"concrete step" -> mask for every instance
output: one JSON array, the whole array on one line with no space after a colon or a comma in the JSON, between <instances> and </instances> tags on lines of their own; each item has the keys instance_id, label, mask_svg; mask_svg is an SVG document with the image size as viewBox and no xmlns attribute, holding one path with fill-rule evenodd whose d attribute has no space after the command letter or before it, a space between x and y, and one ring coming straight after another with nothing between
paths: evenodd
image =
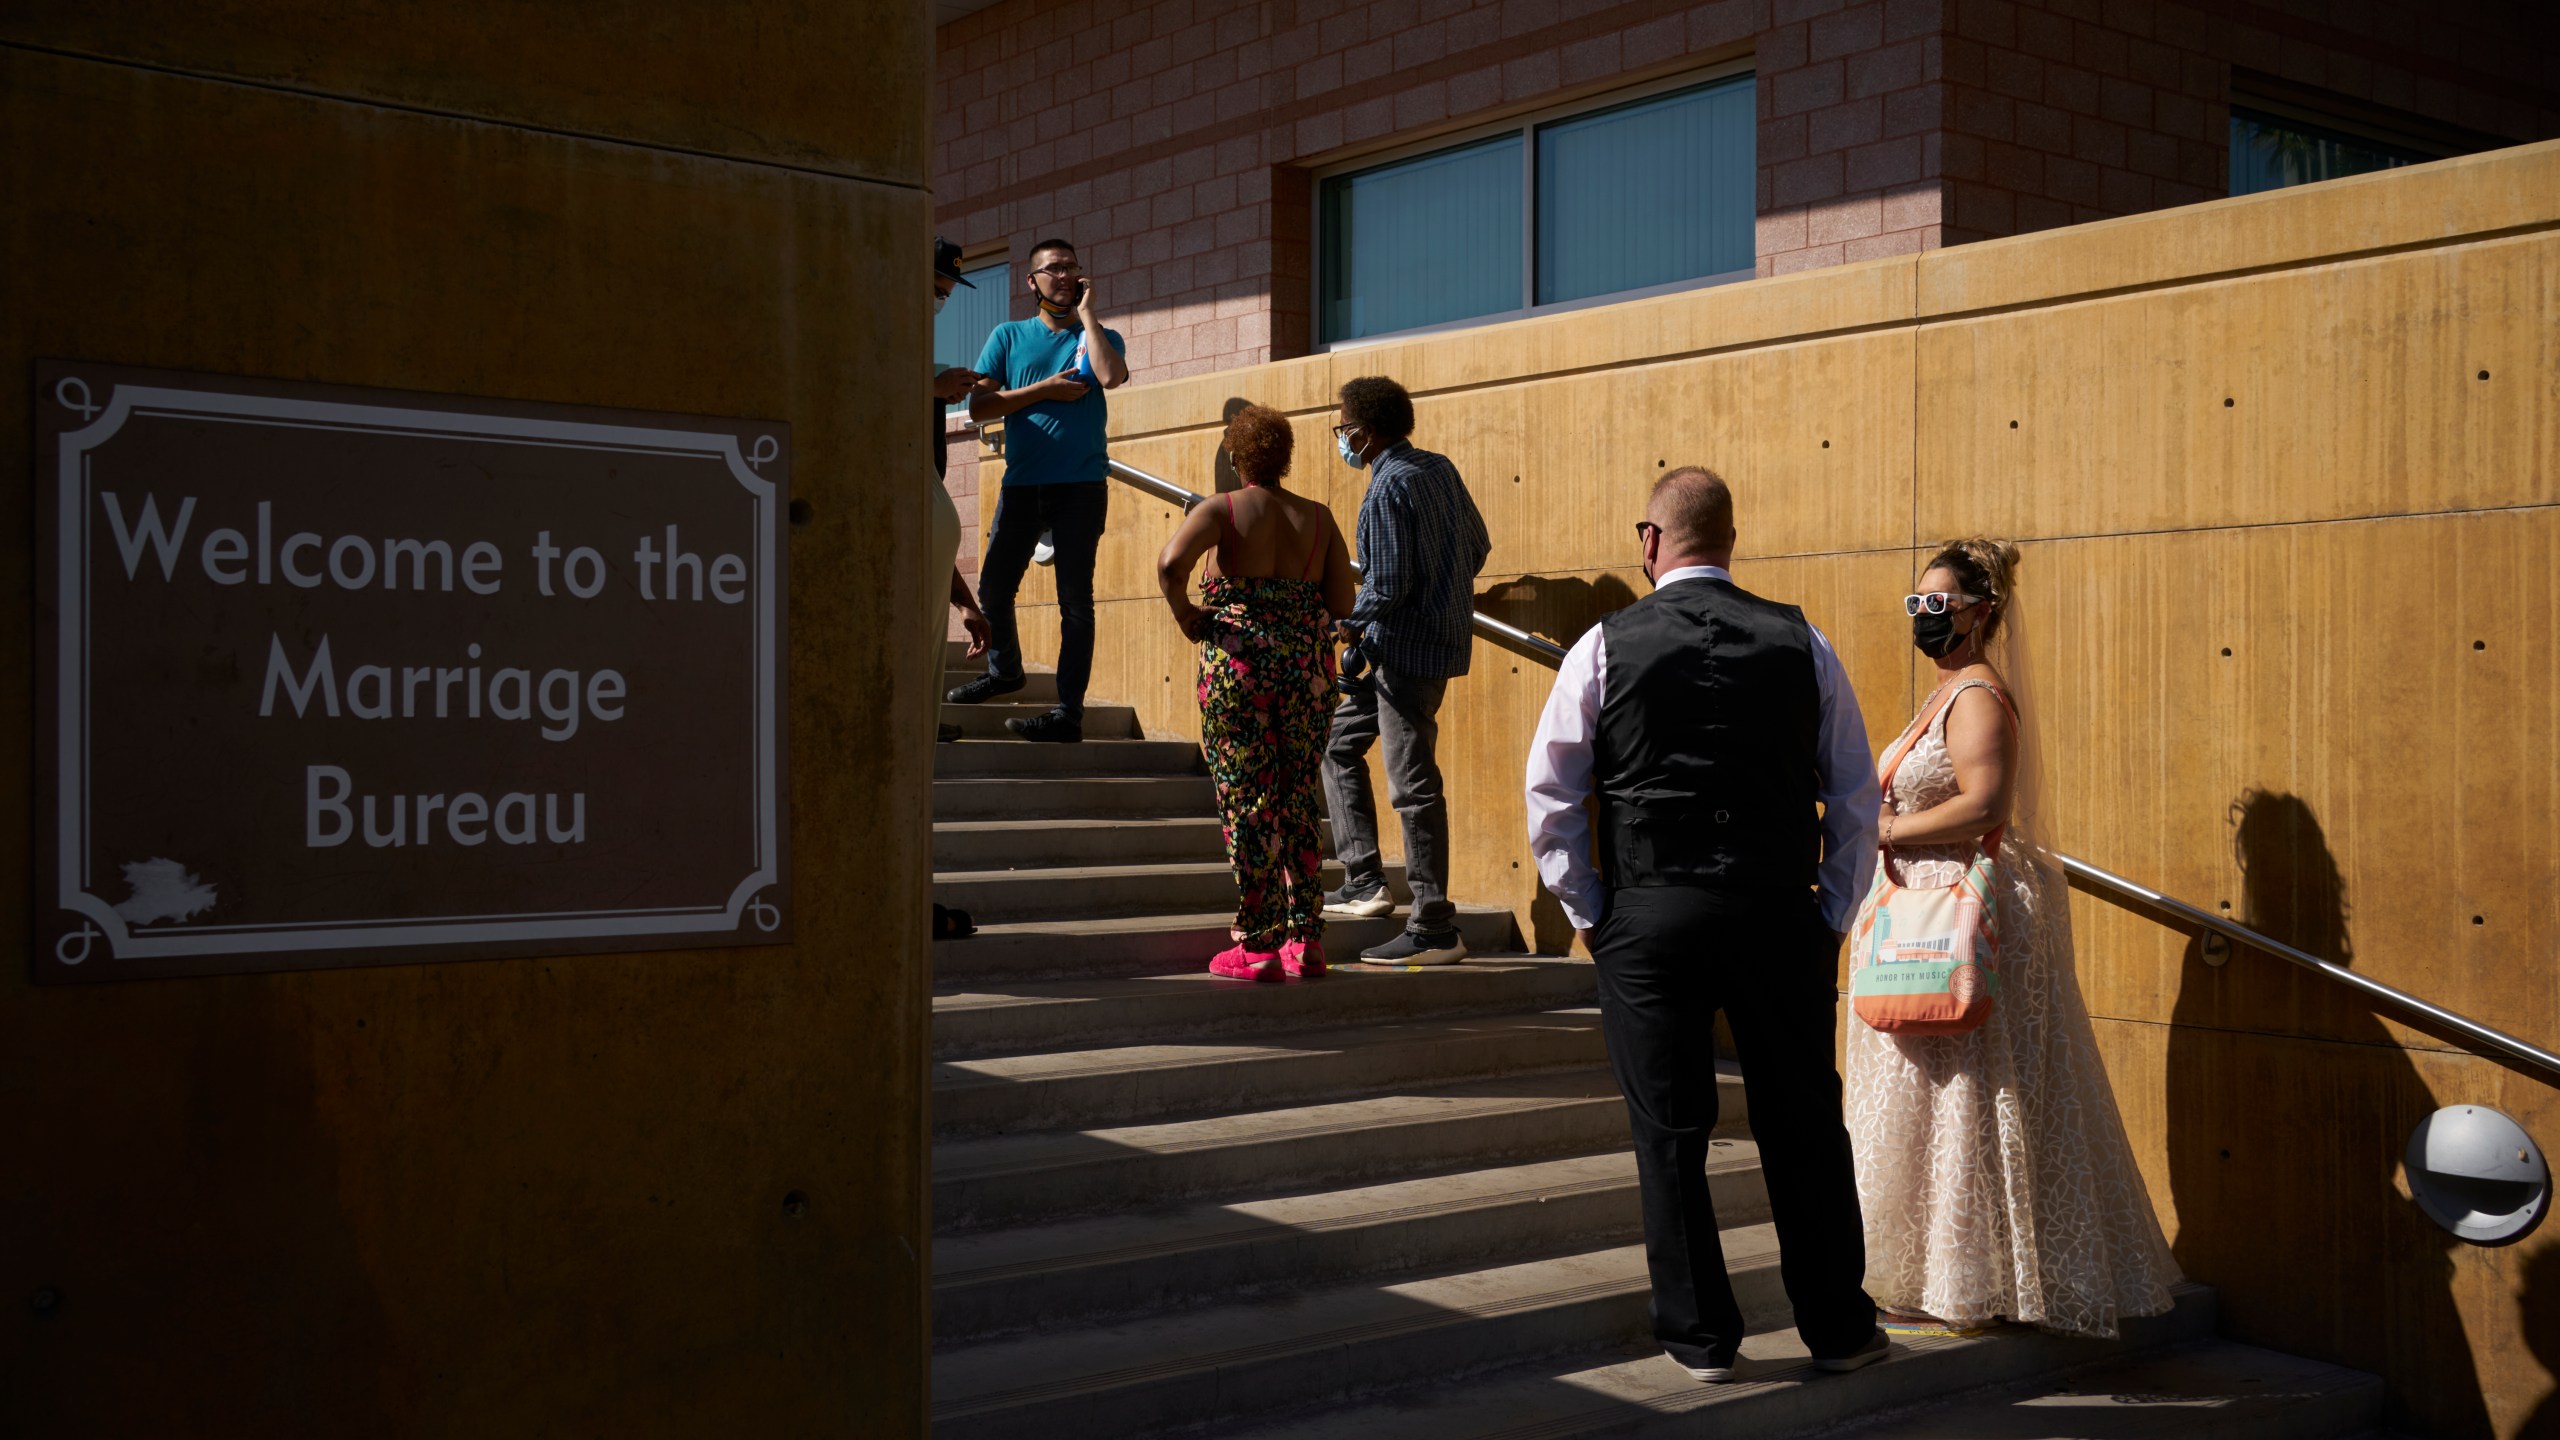
<instances>
[{"instance_id":1,"label":"concrete step","mask_svg":"<svg viewBox=\"0 0 2560 1440\"><path fill-rule=\"evenodd\" d=\"M1149 775L1033 778L941 778L946 751L972 751L954 759L965 768L987 768L983 751L1000 748L962 742L937 749L937 777L932 788L933 815L937 825L988 820L1021 821L1088 818L1098 820L1176 818L1194 821L1214 813L1215 794L1212 780L1205 774L1162 773ZM1045 752L1051 747L1021 746L1018 750Z\"/></svg>"},{"instance_id":2,"label":"concrete step","mask_svg":"<svg viewBox=\"0 0 2560 1440\"><path fill-rule=\"evenodd\" d=\"M933 866L938 872L1087 865L1218 861L1226 858L1221 822L1210 815L1184 814L1166 817L937 819L932 832Z\"/></svg>"},{"instance_id":3,"label":"concrete step","mask_svg":"<svg viewBox=\"0 0 2560 1440\"><path fill-rule=\"evenodd\" d=\"M1041 1220L1223 1197L1276 1195L1298 1189L1386 1182L1430 1173L1623 1149L1628 1135L1623 1105L1609 1071L1594 1067L1406 1090L1351 1100L1169 1122L948 1140L934 1144L932 1182L937 1235ZM1720 1134L1739 1138L1747 1129L1746 1103L1737 1072L1723 1080Z\"/></svg>"},{"instance_id":4,"label":"concrete step","mask_svg":"<svg viewBox=\"0 0 2560 1440\"><path fill-rule=\"evenodd\" d=\"M936 1242L933 1311L937 1343L1026 1329L1060 1318L1129 1314L1460 1266L1490 1264L1633 1242L1642 1230L1632 1155L1620 1151L1316 1193L1103 1217L944 1239ZM1720 1222L1755 1225L1768 1217L1756 1148L1747 1140L1717 1140L1707 1171Z\"/></svg>"},{"instance_id":5,"label":"concrete step","mask_svg":"<svg viewBox=\"0 0 2560 1440\"><path fill-rule=\"evenodd\" d=\"M1396 1022L1217 1043L1149 1044L937 1062L932 1071L932 1114L937 1136L1015 1133L1072 1125L1113 1124L1313 1103L1379 1089L1433 1086L1591 1065L1605 1058L1597 1010L1575 1009L1435 1021ZM1230 1004L1259 1004L1259 987L1230 981Z\"/></svg>"},{"instance_id":6,"label":"concrete step","mask_svg":"<svg viewBox=\"0 0 2560 1440\"><path fill-rule=\"evenodd\" d=\"M1199 747L1186 741L1121 739L1091 740L1075 744L1038 744L965 740L935 746L935 780L994 778L1036 779L1105 776L1206 775ZM937 793L936 817L943 818Z\"/></svg>"},{"instance_id":7,"label":"concrete step","mask_svg":"<svg viewBox=\"0 0 2560 1440\"><path fill-rule=\"evenodd\" d=\"M1886 1359L1844 1376L1814 1373L1794 1333L1772 1328L1746 1338L1735 1382L1704 1386L1639 1336L1620 1360L1526 1366L1451 1383L1425 1384L1359 1404L1308 1411L1293 1419L1258 1427L1233 1422L1220 1432L1231 1440L1464 1440L1561 1440L1737 1436L1763 1440L1829 1434L1846 1424L1867 1424L1934 1399L2207 1339L2216 1321L2211 1290L2182 1285L2171 1314L2128 1323L2118 1342L2068 1339L2017 1328L1970 1339L1897 1340ZM2110 1433L2041 1422L2023 1428L1956 1431L1950 1434L2044 1440ZM2209 1407L2185 1412L2198 1425L2212 1418ZM1872 1433L1899 1437L1907 1432L1886 1426Z\"/></svg>"},{"instance_id":8,"label":"concrete step","mask_svg":"<svg viewBox=\"0 0 2560 1440\"><path fill-rule=\"evenodd\" d=\"M931 1367L936 1440L991 1440L1037 1434L1044 1440L1096 1440L1209 1426L1230 1427L1261 1416L1554 1355L1625 1343L1649 1331L1649 1294L1641 1247L1620 1247L1377 1286L1355 1285L1154 1316L1113 1327L1074 1326L938 1352ZM1786 1319L1771 1227L1747 1225L1724 1234L1730 1270L1750 1327L1764 1330Z\"/></svg>"},{"instance_id":9,"label":"concrete step","mask_svg":"<svg viewBox=\"0 0 2560 1440\"><path fill-rule=\"evenodd\" d=\"M1017 702L1014 696L1001 700L971 705L942 704L939 716L941 723L960 725L963 740L989 740L1017 744L1027 744L1004 727L1007 719L1031 719L1049 712L1050 702ZM1086 703L1082 730L1086 743L1113 740L1134 740L1143 738L1134 709L1127 705Z\"/></svg>"},{"instance_id":10,"label":"concrete step","mask_svg":"<svg viewBox=\"0 0 2560 1440\"><path fill-rule=\"evenodd\" d=\"M2382 1424L2383 1382L2376 1376L2304 1358L2211 1339L2160 1353L2078 1369L2028 1384L1973 1394L1828 1434L1836 1440L2028 1440L2032 1437L2070 1437L2075 1440L2326 1440L2377 1433Z\"/></svg>"},{"instance_id":11,"label":"concrete step","mask_svg":"<svg viewBox=\"0 0 2560 1440\"><path fill-rule=\"evenodd\" d=\"M1307 1029L1315 1026L1437 1018L1526 1008L1548 1009L1597 1003L1594 972L1588 963L1567 959L1507 956L1475 958L1447 967L1389 969L1339 963L1324 979L1245 987L1195 969L1172 975L1034 982L1006 986L1003 990L937 994L933 999L934 1058L953 1059L1017 1051Z\"/></svg>"},{"instance_id":12,"label":"concrete step","mask_svg":"<svg viewBox=\"0 0 2560 1440\"><path fill-rule=\"evenodd\" d=\"M1208 957L1229 946L1232 909L1205 913L987 923L972 937L933 945L934 983L944 989L1048 979L1164 974L1204 967ZM1520 943L1514 918L1508 910L1460 906L1455 923L1473 952L1490 955L1515 951ZM1391 940L1406 924L1402 914L1381 918L1328 920L1323 940L1330 954L1349 960L1365 948Z\"/></svg>"},{"instance_id":13,"label":"concrete step","mask_svg":"<svg viewBox=\"0 0 2560 1440\"><path fill-rule=\"evenodd\" d=\"M1090 918L1223 910L1232 913L1238 895L1229 865L1221 861L936 872L931 891L936 902L967 909L977 924L1058 917ZM1402 865L1385 866L1389 889L1401 904L1406 898ZM1320 881L1327 890L1341 886L1344 872L1338 862L1326 862Z\"/></svg>"},{"instance_id":14,"label":"concrete step","mask_svg":"<svg viewBox=\"0 0 2560 1440\"><path fill-rule=\"evenodd\" d=\"M944 871L1150 863L1227 861L1221 821L1212 813L1149 817L1075 817L936 820L933 832L934 867ZM1333 855L1330 822L1318 821L1318 842L1322 854Z\"/></svg>"},{"instance_id":15,"label":"concrete step","mask_svg":"<svg viewBox=\"0 0 2560 1440\"><path fill-rule=\"evenodd\" d=\"M1056 674L1052 671L1026 671L1024 688L999 698L1018 703L1031 703L1046 706L1055 703L1058 697ZM965 663L946 670L942 684L943 693L975 680L985 673L982 664Z\"/></svg>"}]
</instances>

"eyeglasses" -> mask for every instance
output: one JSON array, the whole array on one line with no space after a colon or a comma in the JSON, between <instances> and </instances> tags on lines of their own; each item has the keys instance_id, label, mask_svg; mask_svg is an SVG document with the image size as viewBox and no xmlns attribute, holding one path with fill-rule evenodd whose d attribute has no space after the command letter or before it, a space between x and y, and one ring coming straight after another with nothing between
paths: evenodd
<instances>
[{"instance_id":1,"label":"eyeglasses","mask_svg":"<svg viewBox=\"0 0 2560 1440\"><path fill-rule=\"evenodd\" d=\"M1070 263L1053 263L1053 264L1035 269L1032 274L1055 278L1073 278L1081 276L1084 272L1080 264Z\"/></svg>"},{"instance_id":2,"label":"eyeglasses","mask_svg":"<svg viewBox=\"0 0 2560 1440\"><path fill-rule=\"evenodd\" d=\"M1649 533L1659 533L1662 527L1649 521L1637 521L1635 525L1635 530L1638 536L1640 543L1649 538Z\"/></svg>"},{"instance_id":3,"label":"eyeglasses","mask_svg":"<svg viewBox=\"0 0 2560 1440\"><path fill-rule=\"evenodd\" d=\"M1342 437L1353 431L1358 431L1365 428L1358 422L1344 422L1331 427L1333 434L1337 437Z\"/></svg>"},{"instance_id":4,"label":"eyeglasses","mask_svg":"<svg viewBox=\"0 0 2560 1440\"><path fill-rule=\"evenodd\" d=\"M1981 602L1983 598L1959 592L1932 592L1925 594L1914 594L1905 596L1906 614L1916 617L1924 611L1934 615L1941 615L1969 604Z\"/></svg>"}]
</instances>

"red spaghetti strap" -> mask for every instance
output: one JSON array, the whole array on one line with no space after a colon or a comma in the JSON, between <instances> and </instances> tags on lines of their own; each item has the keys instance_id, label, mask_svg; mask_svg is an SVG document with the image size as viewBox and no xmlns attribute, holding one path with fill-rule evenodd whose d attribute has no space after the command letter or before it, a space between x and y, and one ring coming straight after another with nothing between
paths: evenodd
<instances>
[{"instance_id":1,"label":"red spaghetti strap","mask_svg":"<svg viewBox=\"0 0 2560 1440\"><path fill-rule=\"evenodd\" d=\"M1320 536L1300 579L1311 581L1316 579L1322 563L1329 549L1329 542Z\"/></svg>"}]
</instances>

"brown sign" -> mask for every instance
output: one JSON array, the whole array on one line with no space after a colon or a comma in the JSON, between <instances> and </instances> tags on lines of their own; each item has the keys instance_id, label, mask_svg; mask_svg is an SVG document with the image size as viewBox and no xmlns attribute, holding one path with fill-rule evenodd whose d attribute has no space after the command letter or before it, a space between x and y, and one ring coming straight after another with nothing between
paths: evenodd
<instances>
[{"instance_id":1,"label":"brown sign","mask_svg":"<svg viewBox=\"0 0 2560 1440\"><path fill-rule=\"evenodd\" d=\"M66 981L585 951L783 942L790 934L783 744L784 511L788 498L788 426L281 383L47 361L37 381L38 763L35 977Z\"/></svg>"}]
</instances>

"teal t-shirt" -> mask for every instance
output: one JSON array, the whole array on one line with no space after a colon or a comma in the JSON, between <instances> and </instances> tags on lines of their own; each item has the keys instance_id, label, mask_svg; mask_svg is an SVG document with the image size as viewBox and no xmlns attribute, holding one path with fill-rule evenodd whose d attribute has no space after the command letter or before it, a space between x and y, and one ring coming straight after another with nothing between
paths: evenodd
<instances>
[{"instance_id":1,"label":"teal t-shirt","mask_svg":"<svg viewBox=\"0 0 2560 1440\"><path fill-rule=\"evenodd\" d=\"M1104 389L1096 382L1077 401L1038 403L1006 417L1004 486L1033 486L1105 480L1107 409ZM1084 338L1081 326L1055 332L1038 316L995 326L973 368L1012 391L1047 379L1074 363L1075 351ZM1104 330L1113 349L1125 357L1125 346L1118 331Z\"/></svg>"}]
</instances>

